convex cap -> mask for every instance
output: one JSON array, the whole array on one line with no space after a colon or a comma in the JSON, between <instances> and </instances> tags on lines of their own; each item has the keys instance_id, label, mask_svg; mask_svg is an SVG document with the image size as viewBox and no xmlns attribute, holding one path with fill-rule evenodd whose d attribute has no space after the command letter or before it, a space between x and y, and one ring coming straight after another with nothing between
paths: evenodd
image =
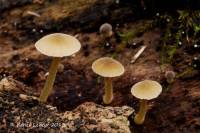
<instances>
[{"instance_id":1,"label":"convex cap","mask_svg":"<svg viewBox=\"0 0 200 133\"><path fill-rule=\"evenodd\" d=\"M141 99L150 100L155 98L159 96L159 95L162 91L162 87L158 82L150 80L146 80L139 82L134 85L133 86L131 89L131 91L132 95L136 97L137 98Z\"/></svg>"},{"instance_id":2,"label":"convex cap","mask_svg":"<svg viewBox=\"0 0 200 133\"><path fill-rule=\"evenodd\" d=\"M114 77L119 76L123 74L125 70L124 71L124 66L119 62L116 60L109 57L103 57L101 58L96 60L92 65L92 70L97 74L103 77Z\"/></svg>"},{"instance_id":3,"label":"convex cap","mask_svg":"<svg viewBox=\"0 0 200 133\"><path fill-rule=\"evenodd\" d=\"M104 35L111 36L112 34L112 25L108 23L105 23L101 25L99 31L100 33Z\"/></svg>"},{"instance_id":4,"label":"convex cap","mask_svg":"<svg viewBox=\"0 0 200 133\"><path fill-rule=\"evenodd\" d=\"M53 33L55 34L50 34L43 37L35 43L35 48L43 54L49 56L56 57L60 57L69 56L79 51L81 47L81 45L79 41L74 37L73 36L61 33Z\"/></svg>"}]
</instances>

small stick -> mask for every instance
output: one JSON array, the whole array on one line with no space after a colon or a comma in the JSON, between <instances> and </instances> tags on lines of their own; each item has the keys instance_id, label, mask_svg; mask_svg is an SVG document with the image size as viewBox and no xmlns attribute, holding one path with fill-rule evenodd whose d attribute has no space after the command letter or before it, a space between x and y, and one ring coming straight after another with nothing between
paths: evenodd
<instances>
[{"instance_id":1,"label":"small stick","mask_svg":"<svg viewBox=\"0 0 200 133\"><path fill-rule=\"evenodd\" d=\"M136 61L142 53L143 53L147 46L142 46L139 51L135 54L131 61L131 63L135 63Z\"/></svg>"},{"instance_id":2,"label":"small stick","mask_svg":"<svg viewBox=\"0 0 200 133\"><path fill-rule=\"evenodd\" d=\"M77 38L81 35L78 34L75 34L74 37Z\"/></svg>"},{"instance_id":3,"label":"small stick","mask_svg":"<svg viewBox=\"0 0 200 133\"><path fill-rule=\"evenodd\" d=\"M32 15L37 17L41 17L38 13L31 11L27 11L27 14Z\"/></svg>"}]
</instances>

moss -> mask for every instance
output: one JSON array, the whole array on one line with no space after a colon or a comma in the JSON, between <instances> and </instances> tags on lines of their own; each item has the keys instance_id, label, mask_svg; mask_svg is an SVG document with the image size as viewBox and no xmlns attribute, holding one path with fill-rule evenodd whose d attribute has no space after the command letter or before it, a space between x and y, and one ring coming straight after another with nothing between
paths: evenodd
<instances>
[{"instance_id":1,"label":"moss","mask_svg":"<svg viewBox=\"0 0 200 133\"><path fill-rule=\"evenodd\" d=\"M177 11L177 13L169 14L171 13L165 13L161 15L157 15L155 18L154 24L152 24L156 27L158 27L162 30L162 34L160 43L158 47L160 48L160 55L161 69L163 68L163 64L168 63L173 65L173 63L178 61L179 62L182 62L182 66L186 64L183 64L185 59L183 52L186 53L185 48L184 50L185 45L190 45L197 40L198 40L200 32L200 27L199 23L200 11L195 11L185 10L183 11ZM190 57L193 55L191 54L186 56ZM173 57L180 57L178 58L180 59L176 58ZM181 57L183 57L183 58L179 58ZM191 57L190 60L192 59ZM191 62L193 61L188 61Z\"/></svg>"},{"instance_id":2,"label":"moss","mask_svg":"<svg viewBox=\"0 0 200 133\"><path fill-rule=\"evenodd\" d=\"M176 78L181 78L186 76L187 77L189 75L193 74L194 70L194 68L190 67L187 68L181 72L176 75Z\"/></svg>"},{"instance_id":3,"label":"moss","mask_svg":"<svg viewBox=\"0 0 200 133\"><path fill-rule=\"evenodd\" d=\"M117 33L120 38L122 41L122 43L129 44L127 43L131 42L132 39L136 37L140 37L143 33L151 29L152 29L152 21L145 21L144 23L140 23L140 25L138 25L132 28L130 28L130 30L123 32L119 32Z\"/></svg>"}]
</instances>

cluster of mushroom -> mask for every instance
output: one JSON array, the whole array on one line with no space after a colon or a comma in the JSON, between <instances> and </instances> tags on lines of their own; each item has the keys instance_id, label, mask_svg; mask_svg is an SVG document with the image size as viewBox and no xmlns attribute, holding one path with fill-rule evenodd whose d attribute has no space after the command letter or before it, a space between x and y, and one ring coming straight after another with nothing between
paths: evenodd
<instances>
[{"instance_id":1,"label":"cluster of mushroom","mask_svg":"<svg viewBox=\"0 0 200 133\"><path fill-rule=\"evenodd\" d=\"M48 97L52 90L56 75L57 71L61 58L65 56L69 56L79 51L81 47L80 43L75 37L61 33L56 33L48 35L47 35L37 41L35 45L36 49L45 55L52 57L53 59L50 67L48 76L43 89L42 90L39 99L39 101L44 102L46 102ZM106 104L110 104L112 101L114 96L113 95L113 88L112 79L123 74L125 70L123 65L121 63L114 59L109 57L103 57L93 62L92 66L92 70L97 74L103 77L104 77L105 87L104 85L105 92L103 96L103 102ZM144 121L146 113L148 108L147 104L147 100L149 100L155 98L161 93L162 89L161 85L158 82L149 80L146 80L139 82L134 85L131 90L132 95L140 99L140 106L139 113L135 116L134 120L136 124L142 124Z\"/></svg>"},{"instance_id":2,"label":"cluster of mushroom","mask_svg":"<svg viewBox=\"0 0 200 133\"><path fill-rule=\"evenodd\" d=\"M92 68L94 72L103 77L104 77L105 83L104 90L105 88L105 93L103 97L103 101L105 104L109 104L112 102L113 98L113 91L112 78L115 77L119 76L123 74L125 70L122 64L116 60L108 57L105 57L98 59L92 64ZM134 122L139 125L143 124L148 108L147 101L155 98L159 96L159 95L162 91L162 87L158 82L150 80L146 80L139 82L132 86L131 91L132 95L139 99L140 99L140 108L138 114L135 115Z\"/></svg>"}]
</instances>

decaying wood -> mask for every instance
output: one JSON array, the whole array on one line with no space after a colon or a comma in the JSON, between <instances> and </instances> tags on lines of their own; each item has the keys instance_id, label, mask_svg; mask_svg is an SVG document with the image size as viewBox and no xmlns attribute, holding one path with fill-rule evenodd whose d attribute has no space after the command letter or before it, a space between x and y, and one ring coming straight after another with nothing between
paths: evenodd
<instances>
[{"instance_id":1,"label":"decaying wood","mask_svg":"<svg viewBox=\"0 0 200 133\"><path fill-rule=\"evenodd\" d=\"M61 0L58 1L51 2L45 0L46 4L30 4L7 10L7 11L2 14L2 19L0 22L0 35L2 34L8 36L15 34L14 38L18 39L22 36L23 37L27 36L30 39L38 38L43 34L51 32L59 32L64 30L69 32L70 31L74 33L84 30L91 31L91 30L96 31L102 23L109 22L113 25L120 23L124 23L126 21L133 20L135 12L133 10L132 5L130 1L124 2L116 3L116 0L86 0L88 1L80 0L67 0L65 1ZM26 12L30 11L40 15L40 17L35 16ZM17 33L20 33L19 38Z\"/></svg>"},{"instance_id":2,"label":"decaying wood","mask_svg":"<svg viewBox=\"0 0 200 133\"><path fill-rule=\"evenodd\" d=\"M15 7L24 5L32 2L32 0L0 0L0 12L7 9Z\"/></svg>"},{"instance_id":3,"label":"decaying wood","mask_svg":"<svg viewBox=\"0 0 200 133\"><path fill-rule=\"evenodd\" d=\"M57 111L56 107L51 106L43 103L39 103L36 97L27 95L26 91L22 91L25 86L20 82L10 78L5 78L0 81L0 112L1 116L0 121L1 122L0 126L0 130L2 133L7 132L57 132L61 133L72 132L102 132L106 133L115 132L126 133L130 133L129 124L127 117L135 111L132 108L127 106L119 107L104 107L91 102L86 102L82 104L72 111L68 111L61 113Z\"/></svg>"}]
</instances>

